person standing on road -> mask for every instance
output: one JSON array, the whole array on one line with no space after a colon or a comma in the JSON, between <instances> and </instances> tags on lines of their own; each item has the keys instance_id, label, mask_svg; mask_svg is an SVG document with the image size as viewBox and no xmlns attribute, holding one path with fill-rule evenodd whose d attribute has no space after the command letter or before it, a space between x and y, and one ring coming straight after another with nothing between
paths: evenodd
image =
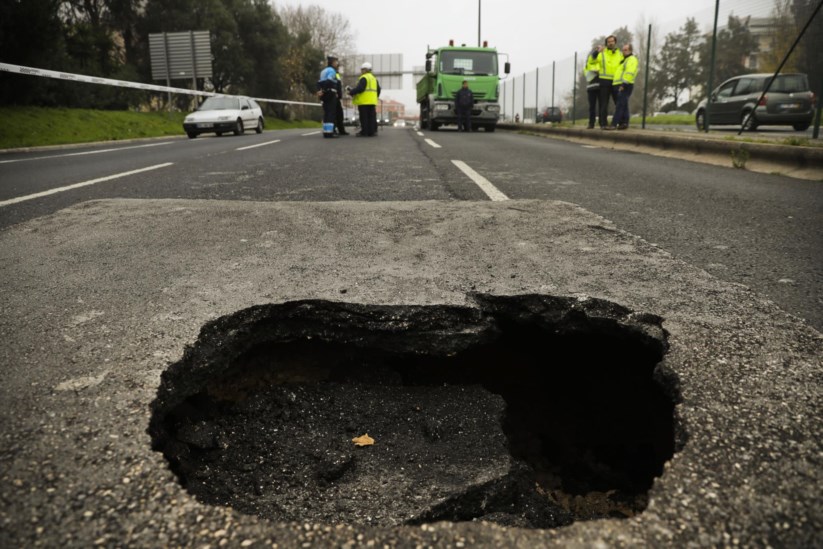
<instances>
[{"instance_id":1,"label":"person standing on road","mask_svg":"<svg viewBox=\"0 0 823 549\"><path fill-rule=\"evenodd\" d=\"M633 55L633 49L631 44L627 44L622 47L622 53L624 57L615 75L614 84L618 93L615 113L612 119L612 127L619 130L624 130L628 129L630 117L629 108L629 99L632 93L639 65L637 57Z\"/></svg>"},{"instance_id":2,"label":"person standing on road","mask_svg":"<svg viewBox=\"0 0 823 549\"><path fill-rule=\"evenodd\" d=\"M357 136L372 137L377 135L377 128L376 107L381 90L378 81L371 71L372 67L371 63L365 62L361 67L361 76L356 86L348 90L353 99L353 104L357 106L361 122L361 131L356 134Z\"/></svg>"},{"instance_id":3,"label":"person standing on road","mask_svg":"<svg viewBox=\"0 0 823 549\"><path fill-rule=\"evenodd\" d=\"M343 93L341 76L338 69L336 76L337 80L336 94L337 92L336 111L335 126L337 134L343 136L349 135L345 128L344 113L344 109L342 103Z\"/></svg>"},{"instance_id":4,"label":"person standing on road","mask_svg":"<svg viewBox=\"0 0 823 549\"><path fill-rule=\"evenodd\" d=\"M587 91L589 111L588 129L594 129L595 125L595 121L598 115L597 109L600 90L600 82L599 75L601 66L598 57L603 48L599 45L592 50L588 56L584 71L585 76L587 83Z\"/></svg>"},{"instance_id":5,"label":"person standing on road","mask_svg":"<svg viewBox=\"0 0 823 549\"><path fill-rule=\"evenodd\" d=\"M455 103L455 107L457 118L458 131L470 132L472 130L471 123L472 108L474 107L474 101L473 92L471 91L467 80L463 80L461 89L457 93Z\"/></svg>"},{"instance_id":6,"label":"person standing on road","mask_svg":"<svg viewBox=\"0 0 823 549\"><path fill-rule=\"evenodd\" d=\"M323 138L331 138L335 137L334 132L337 111L338 97L337 93L339 82L337 75L338 58L331 55L327 57L327 67L322 70L317 85L317 96L321 99L323 107Z\"/></svg>"},{"instance_id":7,"label":"person standing on road","mask_svg":"<svg viewBox=\"0 0 823 549\"><path fill-rule=\"evenodd\" d=\"M616 90L613 85L614 76L623 58L622 52L617 49L617 39L615 35L610 35L605 39L606 48L601 51L598 55L598 59L600 63L599 82L599 122L601 129L610 129L608 122L608 115L609 99L613 100L616 104L617 97Z\"/></svg>"}]
</instances>

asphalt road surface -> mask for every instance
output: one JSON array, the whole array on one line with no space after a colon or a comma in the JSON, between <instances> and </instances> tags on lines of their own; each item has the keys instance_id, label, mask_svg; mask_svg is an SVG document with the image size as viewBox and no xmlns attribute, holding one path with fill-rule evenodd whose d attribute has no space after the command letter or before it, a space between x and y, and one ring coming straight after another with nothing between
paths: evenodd
<instances>
[{"instance_id":1,"label":"asphalt road surface","mask_svg":"<svg viewBox=\"0 0 823 549\"><path fill-rule=\"evenodd\" d=\"M328 140L311 130L276 131L255 135L156 140L10 153L0 155L0 231L84 201L108 198L170 198L254 201L383 201L529 199L560 200L575 203L614 222L619 227L724 280L747 285L823 331L823 297L819 294L823 277L823 190L820 183L688 162L504 132L463 134L448 130L421 133L412 128L384 128L375 139L348 137Z\"/></svg>"}]
</instances>

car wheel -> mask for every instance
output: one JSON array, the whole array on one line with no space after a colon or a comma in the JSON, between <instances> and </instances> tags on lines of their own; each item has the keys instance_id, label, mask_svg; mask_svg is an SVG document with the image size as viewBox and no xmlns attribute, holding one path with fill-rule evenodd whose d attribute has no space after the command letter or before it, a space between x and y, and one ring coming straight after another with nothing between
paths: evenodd
<instances>
[{"instance_id":1,"label":"car wheel","mask_svg":"<svg viewBox=\"0 0 823 549\"><path fill-rule=\"evenodd\" d=\"M257 126L255 130L258 134L262 133L263 132L264 124L262 117L261 116L258 120Z\"/></svg>"},{"instance_id":2,"label":"car wheel","mask_svg":"<svg viewBox=\"0 0 823 549\"><path fill-rule=\"evenodd\" d=\"M705 111L701 110L696 113L696 124L698 131L705 131L706 128Z\"/></svg>"},{"instance_id":3,"label":"car wheel","mask_svg":"<svg viewBox=\"0 0 823 549\"><path fill-rule=\"evenodd\" d=\"M187 132L187 136L191 139L193 139L197 137L199 133L195 132Z\"/></svg>"},{"instance_id":4,"label":"car wheel","mask_svg":"<svg viewBox=\"0 0 823 549\"><path fill-rule=\"evenodd\" d=\"M741 120L741 124L745 131L754 131L759 126L753 113L752 112L750 116L750 111L748 111L743 113Z\"/></svg>"},{"instance_id":5,"label":"car wheel","mask_svg":"<svg viewBox=\"0 0 823 549\"><path fill-rule=\"evenodd\" d=\"M805 131L810 127L810 123L806 122L802 123L794 124L793 127L796 131Z\"/></svg>"},{"instance_id":6,"label":"car wheel","mask_svg":"<svg viewBox=\"0 0 823 549\"><path fill-rule=\"evenodd\" d=\"M241 119L237 119L235 128L233 131L234 135L237 136L242 135L244 132L244 128L243 123Z\"/></svg>"},{"instance_id":7,"label":"car wheel","mask_svg":"<svg viewBox=\"0 0 823 549\"><path fill-rule=\"evenodd\" d=\"M496 128L496 126L492 124L493 125L486 125L485 127L485 131L488 132L494 132Z\"/></svg>"},{"instance_id":8,"label":"car wheel","mask_svg":"<svg viewBox=\"0 0 823 549\"><path fill-rule=\"evenodd\" d=\"M216 135L217 137L221 137L223 133L224 132L216 132Z\"/></svg>"}]
</instances>

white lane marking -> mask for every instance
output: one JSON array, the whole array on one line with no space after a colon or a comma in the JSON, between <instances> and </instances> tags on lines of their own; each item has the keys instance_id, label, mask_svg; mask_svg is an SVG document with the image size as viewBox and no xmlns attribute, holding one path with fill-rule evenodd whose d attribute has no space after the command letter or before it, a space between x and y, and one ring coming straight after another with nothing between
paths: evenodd
<instances>
[{"instance_id":1,"label":"white lane marking","mask_svg":"<svg viewBox=\"0 0 823 549\"><path fill-rule=\"evenodd\" d=\"M317 131L313 132L300 135L302 136L309 136L316 135L322 133L321 131Z\"/></svg>"},{"instance_id":2,"label":"white lane marking","mask_svg":"<svg viewBox=\"0 0 823 549\"><path fill-rule=\"evenodd\" d=\"M416 132L418 136L424 137L424 134L422 132L418 131L419 132Z\"/></svg>"},{"instance_id":3,"label":"white lane marking","mask_svg":"<svg viewBox=\"0 0 823 549\"><path fill-rule=\"evenodd\" d=\"M475 171L465 163L459 160L452 160L452 163L477 184L492 201L503 201L508 200L507 196L495 187L492 183Z\"/></svg>"},{"instance_id":4,"label":"white lane marking","mask_svg":"<svg viewBox=\"0 0 823 549\"><path fill-rule=\"evenodd\" d=\"M124 177L165 167L174 165L170 162L121 173L83 182L78 183L33 194L19 197L0 202L0 207L38 198L87 186L102 182Z\"/></svg>"},{"instance_id":5,"label":"white lane marking","mask_svg":"<svg viewBox=\"0 0 823 549\"><path fill-rule=\"evenodd\" d=\"M160 143L156 143L124 147L80 152L74 153L69 153L57 155L36 157L7 160L0 161L0 164L27 161L48 159L66 157L95 154L120 151L130 149L152 147L171 144L173 142L164 142Z\"/></svg>"},{"instance_id":6,"label":"white lane marking","mask_svg":"<svg viewBox=\"0 0 823 549\"><path fill-rule=\"evenodd\" d=\"M438 144L436 143L432 140L427 138L427 139L424 141L434 148L443 148Z\"/></svg>"},{"instance_id":7,"label":"white lane marking","mask_svg":"<svg viewBox=\"0 0 823 549\"><path fill-rule=\"evenodd\" d=\"M236 149L236 151L241 151L255 148L280 142L280 140L273 140L275 141L271 141L253 145L239 148Z\"/></svg>"},{"instance_id":8,"label":"white lane marking","mask_svg":"<svg viewBox=\"0 0 823 549\"><path fill-rule=\"evenodd\" d=\"M583 148L594 149L601 148L597 146L586 145L582 145Z\"/></svg>"}]
</instances>

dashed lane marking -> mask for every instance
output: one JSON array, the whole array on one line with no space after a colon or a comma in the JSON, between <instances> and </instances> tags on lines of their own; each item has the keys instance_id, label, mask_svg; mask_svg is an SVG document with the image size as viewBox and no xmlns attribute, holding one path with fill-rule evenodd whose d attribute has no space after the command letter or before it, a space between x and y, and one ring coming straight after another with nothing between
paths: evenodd
<instances>
[{"instance_id":1,"label":"dashed lane marking","mask_svg":"<svg viewBox=\"0 0 823 549\"><path fill-rule=\"evenodd\" d=\"M29 195L18 197L0 202L0 207L6 206L50 195L75 189L136 174L158 169L173 165L174 164L170 162L130 171L91 180L49 190Z\"/></svg>"},{"instance_id":2,"label":"dashed lane marking","mask_svg":"<svg viewBox=\"0 0 823 549\"><path fill-rule=\"evenodd\" d=\"M427 139L424 141L434 148L442 148L441 146L432 140L427 138Z\"/></svg>"},{"instance_id":3,"label":"dashed lane marking","mask_svg":"<svg viewBox=\"0 0 823 549\"><path fill-rule=\"evenodd\" d=\"M266 142L253 145L239 148L236 149L236 151L242 151L268 145L278 143L281 141L279 140L274 140L272 141Z\"/></svg>"},{"instance_id":4,"label":"dashed lane marking","mask_svg":"<svg viewBox=\"0 0 823 549\"><path fill-rule=\"evenodd\" d=\"M321 131L315 131L309 133L301 134L301 136L309 136L316 135L322 133Z\"/></svg>"},{"instance_id":5,"label":"dashed lane marking","mask_svg":"<svg viewBox=\"0 0 823 549\"><path fill-rule=\"evenodd\" d=\"M9 163L28 161L49 159L67 157L96 154L121 151L131 149L153 147L170 144L173 142L162 142L160 143L156 143L123 147L79 152L47 156L34 157L5 160L0 161L0 164Z\"/></svg>"},{"instance_id":6,"label":"dashed lane marking","mask_svg":"<svg viewBox=\"0 0 823 549\"><path fill-rule=\"evenodd\" d=\"M489 181L466 164L466 163L459 160L452 160L452 163L477 184L492 201L504 201L509 199L506 195L499 190Z\"/></svg>"}]
</instances>

